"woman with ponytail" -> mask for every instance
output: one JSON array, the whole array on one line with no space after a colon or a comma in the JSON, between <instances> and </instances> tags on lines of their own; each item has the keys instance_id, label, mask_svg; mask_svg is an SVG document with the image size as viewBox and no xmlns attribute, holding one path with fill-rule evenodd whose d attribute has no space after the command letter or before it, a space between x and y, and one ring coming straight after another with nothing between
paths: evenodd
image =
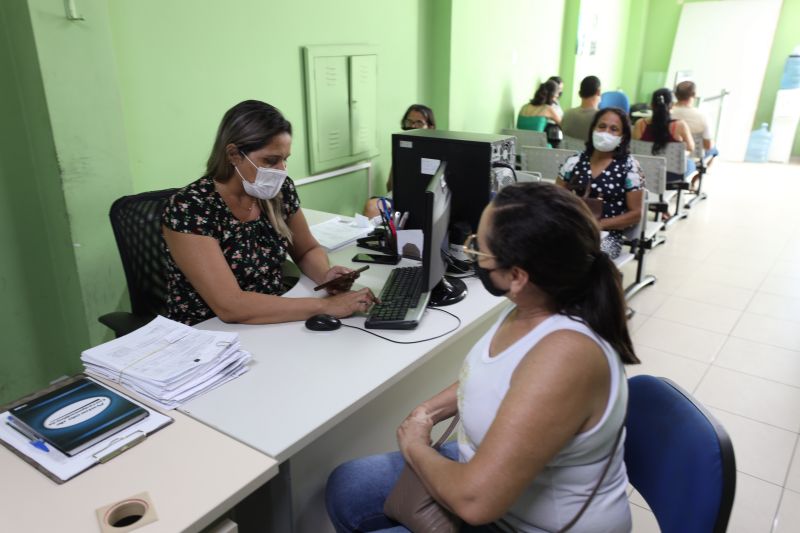
<instances>
[{"instance_id":1,"label":"woman with ponytail","mask_svg":"<svg viewBox=\"0 0 800 533\"><path fill-rule=\"evenodd\" d=\"M652 152L654 155L662 153L668 142L684 142L688 153L692 153L694 149L694 141L689 126L684 120L671 118L670 111L673 105L673 99L672 92L667 88L661 88L653 92L651 102L652 116L648 118L642 118L635 122L633 133L633 139L652 142L653 146ZM684 176L668 176L668 181L680 180ZM687 163L692 159L687 158Z\"/></svg>"},{"instance_id":2,"label":"woman with ponytail","mask_svg":"<svg viewBox=\"0 0 800 533\"><path fill-rule=\"evenodd\" d=\"M413 469L435 500L474 527L468 531L494 531L484 524L502 522L519 531L630 532L632 519L626 494L627 478L623 461L624 425L628 393L623 364L638 363L626 325L625 306L618 272L610 258L600 250L599 229L580 199L562 188L544 183L527 183L504 187L483 212L477 234L470 237L463 249L474 258L476 274L489 293L507 298L512 305L468 353L457 382L413 410L397 430L400 452L358 459L337 467L329 479L327 490L328 512L337 531L378 531L398 526L382 514L383 503L404 464ZM438 452L429 445L432 425L457 413L462 417L457 442L446 443Z\"/></svg>"},{"instance_id":3,"label":"woman with ponytail","mask_svg":"<svg viewBox=\"0 0 800 533\"><path fill-rule=\"evenodd\" d=\"M340 318L367 309L375 299L369 289L349 293L352 279L328 289L332 296L325 298L282 298L283 288L282 264L289 255L303 272L318 284L335 279L352 270L341 266L330 267L327 254L312 235L301 209L295 186L287 174L287 163L291 150L291 125L275 107L261 101L249 100L239 103L227 111L222 120L203 176L175 193L170 199L162 216L162 230L167 250L167 308L169 318L191 325L217 315L222 321L256 324L303 320L317 314L329 314Z\"/></svg>"}]
</instances>

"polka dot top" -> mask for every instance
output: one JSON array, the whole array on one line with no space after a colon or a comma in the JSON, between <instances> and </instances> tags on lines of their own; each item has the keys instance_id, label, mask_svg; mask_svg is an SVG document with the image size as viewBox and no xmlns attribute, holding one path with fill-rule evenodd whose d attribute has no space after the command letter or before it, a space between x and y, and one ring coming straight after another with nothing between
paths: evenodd
<instances>
[{"instance_id":1,"label":"polka dot top","mask_svg":"<svg viewBox=\"0 0 800 533\"><path fill-rule=\"evenodd\" d=\"M589 156L582 152L567 159L559 171L559 178L566 182L575 193L582 197L585 193L587 185L591 182L590 198L599 198L603 200L602 218L609 218L621 215L628 211L626 197L626 193L644 189L644 176L639 164L630 154L623 159L613 159L609 165L596 177L592 178Z\"/></svg>"},{"instance_id":2,"label":"polka dot top","mask_svg":"<svg viewBox=\"0 0 800 533\"><path fill-rule=\"evenodd\" d=\"M215 188L213 178L203 177L180 190L172 196L162 215L162 223L173 231L213 237L217 242L241 289L247 291L278 295L283 292L282 264L285 260L289 249L289 241L278 233L263 210L257 220L242 222L235 217ZM167 248L167 306L169 318L191 325L215 316L213 312L178 268ZM293 181L287 177L281 189L282 205L282 215L285 221L301 207Z\"/></svg>"}]
</instances>

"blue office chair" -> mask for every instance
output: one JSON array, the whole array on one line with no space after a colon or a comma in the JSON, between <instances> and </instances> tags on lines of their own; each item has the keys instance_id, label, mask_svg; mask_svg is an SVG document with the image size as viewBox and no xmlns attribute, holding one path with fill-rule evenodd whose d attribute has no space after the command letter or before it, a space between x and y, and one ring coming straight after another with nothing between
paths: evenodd
<instances>
[{"instance_id":1,"label":"blue office chair","mask_svg":"<svg viewBox=\"0 0 800 533\"><path fill-rule=\"evenodd\" d=\"M687 392L668 379L645 375L629 378L629 397L626 427L625 462L630 482L645 499L653 512L663 533L697 533L722 532L726 530L735 495L736 470L733 446L727 433L718 421Z\"/></svg>"},{"instance_id":2,"label":"blue office chair","mask_svg":"<svg viewBox=\"0 0 800 533\"><path fill-rule=\"evenodd\" d=\"M602 93L599 108L600 110L610 107L616 107L622 109L626 114L630 112L630 104L627 95L621 91L610 91Z\"/></svg>"}]
</instances>

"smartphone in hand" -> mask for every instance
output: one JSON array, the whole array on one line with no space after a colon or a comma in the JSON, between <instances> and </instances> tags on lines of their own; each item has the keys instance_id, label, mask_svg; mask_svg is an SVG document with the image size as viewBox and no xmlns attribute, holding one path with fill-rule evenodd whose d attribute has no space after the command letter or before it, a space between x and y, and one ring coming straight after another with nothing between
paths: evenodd
<instances>
[{"instance_id":1,"label":"smartphone in hand","mask_svg":"<svg viewBox=\"0 0 800 533\"><path fill-rule=\"evenodd\" d=\"M347 282L353 283L351 282L358 278L361 272L366 271L369 267L368 265L348 273L344 274L315 287L314 286L314 291L335 287L338 285L343 285Z\"/></svg>"},{"instance_id":2,"label":"smartphone in hand","mask_svg":"<svg viewBox=\"0 0 800 533\"><path fill-rule=\"evenodd\" d=\"M400 259L400 255L386 255L380 254L358 253L352 258L352 262L372 263L376 264L395 265L399 263Z\"/></svg>"}]
</instances>

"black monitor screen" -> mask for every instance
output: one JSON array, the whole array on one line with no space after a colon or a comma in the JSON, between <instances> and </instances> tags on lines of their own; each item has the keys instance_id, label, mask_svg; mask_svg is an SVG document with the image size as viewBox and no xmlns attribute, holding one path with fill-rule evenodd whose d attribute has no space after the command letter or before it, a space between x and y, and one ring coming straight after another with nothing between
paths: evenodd
<instances>
[{"instance_id":1,"label":"black monitor screen","mask_svg":"<svg viewBox=\"0 0 800 533\"><path fill-rule=\"evenodd\" d=\"M448 263L447 259L449 243L448 236L448 227L450 218L451 194L445 178L446 163L442 161L427 187L424 195L423 240L423 291L430 291L441 281L445 273Z\"/></svg>"}]
</instances>

